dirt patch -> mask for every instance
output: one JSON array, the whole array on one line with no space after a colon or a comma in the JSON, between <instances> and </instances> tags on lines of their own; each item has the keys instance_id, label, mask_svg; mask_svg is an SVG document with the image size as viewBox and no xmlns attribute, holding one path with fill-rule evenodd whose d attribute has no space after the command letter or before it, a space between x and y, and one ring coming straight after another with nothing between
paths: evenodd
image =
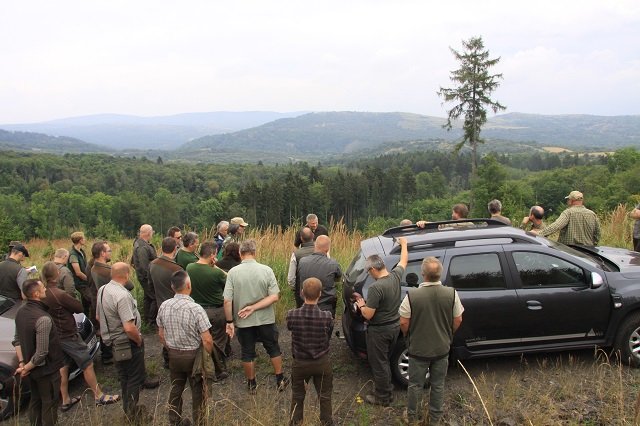
<instances>
[{"instance_id":1,"label":"dirt patch","mask_svg":"<svg viewBox=\"0 0 640 426\"><path fill-rule=\"evenodd\" d=\"M446 388L445 420L449 425L488 424L512 425L529 424L633 424L635 398L638 392L638 371L609 362L603 352L575 351L567 353L463 361L469 375L459 365L450 366ZM291 395L290 388L280 394L275 388L275 381L267 355L259 347L257 364L258 392L255 396L248 395L239 357L239 344L233 339L234 356L229 362L231 377L222 383L213 385L209 402L208 425L287 425ZM399 425L406 402L406 391L398 387L395 392L393 406L386 408L372 406L359 402L358 395L363 396L372 389L372 376L367 364L353 355L344 340L333 336L330 355L334 369L333 411L336 425ZM95 407L82 379L77 379L71 385L71 395L84 394L83 401L67 413L60 413L60 423L67 425L118 425L124 423L121 403L103 407ZM158 389L142 391L141 400L154 414L154 425L168 425L166 403L170 387L168 372L162 367L160 343L156 335L146 334L145 338L147 370L161 378L161 385ZM104 366L96 360L96 369L100 382L107 391L120 393L115 366ZM310 390L305 405L305 425L319 424L317 400L314 390ZM290 333L281 325L280 338L286 374L290 374L291 356ZM183 413L191 418L190 392L186 390ZM22 415L9 421L21 425L28 425L25 406ZM336 319L335 330L342 332L340 320Z\"/></svg>"}]
</instances>

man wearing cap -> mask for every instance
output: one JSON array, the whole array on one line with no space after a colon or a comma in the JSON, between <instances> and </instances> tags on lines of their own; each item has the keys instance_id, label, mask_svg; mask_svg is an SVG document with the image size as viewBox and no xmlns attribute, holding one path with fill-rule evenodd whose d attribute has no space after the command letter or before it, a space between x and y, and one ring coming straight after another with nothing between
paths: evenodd
<instances>
[{"instance_id":1,"label":"man wearing cap","mask_svg":"<svg viewBox=\"0 0 640 426\"><path fill-rule=\"evenodd\" d=\"M0 295L18 301L22 299L22 285L26 280L28 276L27 270L21 266L21 262L27 257L29 257L29 253L25 246L21 244L16 244L11 249L8 258L0 263Z\"/></svg>"},{"instance_id":2,"label":"man wearing cap","mask_svg":"<svg viewBox=\"0 0 640 426\"><path fill-rule=\"evenodd\" d=\"M558 242L568 245L578 245L593 246L597 245L600 237L600 223L595 213L583 206L583 194L578 191L572 191L566 198L569 207L563 211L555 222L538 232L531 230L541 236L548 236L553 234L559 232Z\"/></svg>"},{"instance_id":3,"label":"man wearing cap","mask_svg":"<svg viewBox=\"0 0 640 426\"><path fill-rule=\"evenodd\" d=\"M229 222L228 231L227 235L224 240L221 247L218 252L217 260L221 260L223 256L224 249L229 242L234 241L239 243L244 233L245 227L250 225L241 217L233 217Z\"/></svg>"},{"instance_id":4,"label":"man wearing cap","mask_svg":"<svg viewBox=\"0 0 640 426\"><path fill-rule=\"evenodd\" d=\"M2 259L3 261L8 259L10 255L11 251L15 245L20 244L22 243L19 241L11 241L9 244L8 248L8 252L2 256Z\"/></svg>"}]
</instances>

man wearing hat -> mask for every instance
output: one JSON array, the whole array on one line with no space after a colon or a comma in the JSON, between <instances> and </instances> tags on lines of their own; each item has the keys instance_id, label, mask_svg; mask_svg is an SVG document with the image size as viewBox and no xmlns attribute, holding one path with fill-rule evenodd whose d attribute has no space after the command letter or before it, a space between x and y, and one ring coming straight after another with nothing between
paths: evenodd
<instances>
[{"instance_id":1,"label":"man wearing hat","mask_svg":"<svg viewBox=\"0 0 640 426\"><path fill-rule=\"evenodd\" d=\"M567 198L568 208L564 210L555 222L543 229L537 232L540 236L547 236L559 232L558 242L568 245L578 245L593 246L597 245L600 237L600 223L595 213L583 206L583 194L578 191L571 191Z\"/></svg>"},{"instance_id":2,"label":"man wearing hat","mask_svg":"<svg viewBox=\"0 0 640 426\"><path fill-rule=\"evenodd\" d=\"M21 262L27 257L29 257L29 253L24 245L17 243L12 247L6 260L0 262L0 295L18 301L22 299L22 285L28 277L28 273L26 269L21 266Z\"/></svg>"},{"instance_id":3,"label":"man wearing hat","mask_svg":"<svg viewBox=\"0 0 640 426\"><path fill-rule=\"evenodd\" d=\"M234 217L229 221L228 232L217 255L217 260L221 260L223 256L224 249L229 242L234 241L239 243L244 232L245 227L250 225L241 217Z\"/></svg>"}]
</instances>

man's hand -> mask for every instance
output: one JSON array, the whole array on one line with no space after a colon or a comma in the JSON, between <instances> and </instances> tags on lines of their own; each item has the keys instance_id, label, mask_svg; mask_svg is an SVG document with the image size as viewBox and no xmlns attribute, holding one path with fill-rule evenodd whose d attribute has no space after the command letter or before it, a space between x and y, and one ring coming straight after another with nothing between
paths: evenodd
<instances>
[{"instance_id":1,"label":"man's hand","mask_svg":"<svg viewBox=\"0 0 640 426\"><path fill-rule=\"evenodd\" d=\"M522 220L522 225L524 226L528 224L530 220L530 217L529 216L525 216Z\"/></svg>"},{"instance_id":2,"label":"man's hand","mask_svg":"<svg viewBox=\"0 0 640 426\"><path fill-rule=\"evenodd\" d=\"M416 226L418 226L420 228L425 228L425 227L428 222L423 220L421 220L416 222Z\"/></svg>"},{"instance_id":3,"label":"man's hand","mask_svg":"<svg viewBox=\"0 0 640 426\"><path fill-rule=\"evenodd\" d=\"M235 332L235 328L233 323L227 323L226 326L226 332L230 339L232 339L234 336Z\"/></svg>"},{"instance_id":4,"label":"man's hand","mask_svg":"<svg viewBox=\"0 0 640 426\"><path fill-rule=\"evenodd\" d=\"M404 237L399 237L395 240L397 241L399 245L403 246L407 245L407 239Z\"/></svg>"},{"instance_id":5,"label":"man's hand","mask_svg":"<svg viewBox=\"0 0 640 426\"><path fill-rule=\"evenodd\" d=\"M254 306L253 305L249 305L243 308L238 312L238 316L243 319L245 319L249 317L255 310Z\"/></svg>"}]
</instances>

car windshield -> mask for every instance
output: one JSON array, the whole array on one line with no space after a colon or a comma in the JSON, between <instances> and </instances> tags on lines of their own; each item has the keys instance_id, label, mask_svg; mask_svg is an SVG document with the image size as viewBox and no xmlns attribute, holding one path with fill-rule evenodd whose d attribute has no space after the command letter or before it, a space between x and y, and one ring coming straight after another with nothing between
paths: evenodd
<instances>
[{"instance_id":1,"label":"car windshield","mask_svg":"<svg viewBox=\"0 0 640 426\"><path fill-rule=\"evenodd\" d=\"M0 295L0 315L4 313L13 307L15 303L13 300L6 297Z\"/></svg>"},{"instance_id":2,"label":"car windshield","mask_svg":"<svg viewBox=\"0 0 640 426\"><path fill-rule=\"evenodd\" d=\"M549 246L554 249L558 250L571 255L577 257L586 262L590 265L597 268L602 269L602 264L600 260L591 256L586 253L579 251L570 247L552 240L549 240Z\"/></svg>"}]
</instances>

